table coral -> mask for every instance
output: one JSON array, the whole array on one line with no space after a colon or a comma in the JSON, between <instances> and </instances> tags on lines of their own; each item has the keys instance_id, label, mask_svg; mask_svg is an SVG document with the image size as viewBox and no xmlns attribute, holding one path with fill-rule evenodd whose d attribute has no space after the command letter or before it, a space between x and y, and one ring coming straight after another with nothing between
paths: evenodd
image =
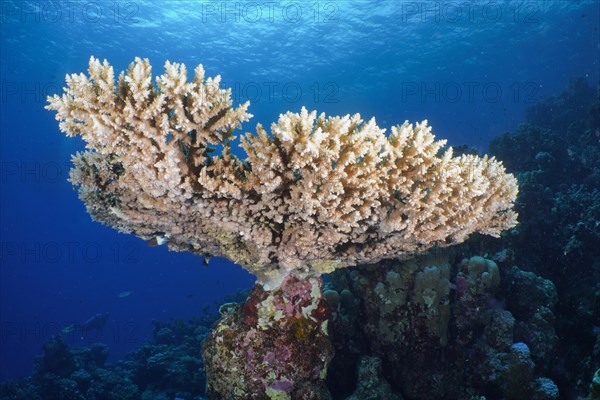
<instances>
[{"instance_id":1,"label":"table coral","mask_svg":"<svg viewBox=\"0 0 600 400\"><path fill-rule=\"evenodd\" d=\"M220 77L206 79L201 64L195 70L195 77L189 83L186 65L166 61L165 72L153 83L150 61L137 58L115 83L113 67L92 57L89 64L89 75L68 75L65 93L48 97L47 109L55 111L60 129L70 136L81 135L90 151L76 154L70 177L93 218L123 232L132 233L146 240L167 241L170 249L226 257L252 272L267 287L274 288L291 272L301 276L315 276L343 267L395 257L408 258L435 246L442 247L462 242L474 231L495 236L516 224L516 214L512 209L517 193L517 182L496 159L471 155L454 156L451 147L439 154L446 141L436 141L427 122L393 126L388 136L373 118L365 122L360 115L328 116L302 108L301 113L283 113L268 131L259 123L254 133L243 134L242 145L248 157L243 161L230 153L235 130L252 116L247 112L249 102L233 108L230 91L219 88Z\"/></svg>"}]
</instances>

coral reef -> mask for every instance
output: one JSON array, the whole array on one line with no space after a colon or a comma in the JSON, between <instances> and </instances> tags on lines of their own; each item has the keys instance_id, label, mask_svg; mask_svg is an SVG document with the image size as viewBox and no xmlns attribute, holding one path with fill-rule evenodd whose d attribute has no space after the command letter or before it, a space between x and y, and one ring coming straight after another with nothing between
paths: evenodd
<instances>
[{"instance_id":1,"label":"coral reef","mask_svg":"<svg viewBox=\"0 0 600 400\"><path fill-rule=\"evenodd\" d=\"M600 103L597 90L574 78L565 92L529 108L526 123L492 141L490 150L519 181L520 190L514 206L521 223L517 228L511 207L517 193L515 180L493 159L479 157L468 149L445 150L426 124L395 126L387 138L373 120L365 122L359 116L329 117L312 112L284 113L268 132L260 125L241 139L247 159L232 156L233 132L249 117L246 104L234 109L227 91L218 88L219 79L205 79L201 66L190 83L184 66L170 63L154 87L149 64L138 59L115 87L111 66L92 59L89 75L69 76L67 93L48 99L65 133L82 136L92 151L77 155L71 177L94 219L147 240L166 241L171 249L231 258L256 275L264 286L255 288L246 305L224 305L222 317L206 346L207 368L231 380L237 367L241 376L263 380L260 387L242 381L243 391L279 398L301 396L294 385L306 378L294 376L268 354L279 346L267 337L287 337L294 322L310 323L322 346L331 342L337 352L327 368L330 349L321 354L299 344L316 369L302 369L308 381L304 397L327 398L319 372L327 371L327 386L332 398L477 399L481 400L599 398L600 338L600 224ZM203 372L193 375L182 370L186 364L198 368L198 340L170 356L164 352L181 339L165 326L157 331L143 368L135 363L97 368L110 372L95 374L57 342L47 344L48 363L39 362L30 385L4 384L1 391L8 398L39 398L43 391L64 398L99 398L105 381L125 391L133 383L138 397L202 396ZM280 285L289 274L303 279L334 271L322 294L332 314L326 329L310 318L289 318ZM415 255L458 243L474 232L498 234L505 228L512 228L496 242L477 236L449 255L439 252L411 259ZM244 364L240 353L209 360L210 355L226 353L218 337L235 346L255 329L257 342L241 344L250 363ZM171 388L194 379L195 390L175 392ZM312 295L303 302L319 305L321 296ZM209 380L209 389L219 393L218 379ZM279 375L267 376L265 362ZM120 368L133 370L108 379ZM155 386L138 382L156 380ZM192 354L189 364L183 354ZM205 327L199 337L209 335Z\"/></svg>"},{"instance_id":2,"label":"coral reef","mask_svg":"<svg viewBox=\"0 0 600 400\"><path fill-rule=\"evenodd\" d=\"M150 63L137 58L115 83L113 67L92 57L89 64L89 75L69 75L64 95L48 97L47 109L55 111L60 129L69 136L80 135L92 150L75 156L71 179L93 218L121 231L134 234L146 240L158 238L174 250L226 257L248 269L269 289L276 288L290 271L299 276L316 276L343 267L395 257L409 258L435 246L443 247L462 242L474 231L495 236L516 224L516 214L511 210L518 191L516 181L495 158L464 155L455 158L451 148L438 155L446 141L436 141L427 123L394 125L388 137L373 119L365 123L358 114L334 117L307 111L282 113L269 134L259 123L255 134L247 133L241 141L248 158L241 160L230 153L234 130L250 118L246 103L233 109L229 90L219 89L220 77L205 79L203 66L196 67L194 80L188 82L186 65L166 62L164 75L158 76L154 87ZM223 150L213 156L213 145Z\"/></svg>"},{"instance_id":3,"label":"coral reef","mask_svg":"<svg viewBox=\"0 0 600 400\"><path fill-rule=\"evenodd\" d=\"M153 338L152 342L145 345L139 350L131 354L126 358L125 363L131 363L133 368L132 380L140 389L142 398L154 399L163 396L173 398L194 399L205 392L206 379L204 375L204 365L198 350L210 331L211 323L216 316L205 315L203 319L193 320L186 324L183 320L173 321L169 324L154 322Z\"/></svg>"},{"instance_id":4,"label":"coral reef","mask_svg":"<svg viewBox=\"0 0 600 400\"><path fill-rule=\"evenodd\" d=\"M373 357L363 356L358 365L358 378L357 387L354 393L345 400L403 400L400 395L393 393L390 385L382 376L382 364L380 359Z\"/></svg>"},{"instance_id":5,"label":"coral reef","mask_svg":"<svg viewBox=\"0 0 600 400\"><path fill-rule=\"evenodd\" d=\"M558 339L555 330L555 317L552 311L555 307L557 302L557 293L555 285L551 281L542 278L531 272L523 271L514 265L507 275L506 291L512 295L506 297L506 304L518 321L515 326L515 338L527 343L532 350L533 358L536 362L541 361L540 365L547 365L552 358ZM545 372L551 372L547 368Z\"/></svg>"},{"instance_id":6,"label":"coral reef","mask_svg":"<svg viewBox=\"0 0 600 400\"><path fill-rule=\"evenodd\" d=\"M155 322L153 336L149 342L114 365L105 365L108 354L108 346L96 343L89 348L71 348L58 336L46 342L43 347L44 354L36 359L33 373L31 377L21 381L0 383L0 398L7 400L169 400L176 398L191 400L201 400L205 398L205 380L203 363L200 357L199 350L202 341L207 335L217 316L205 313L201 318L191 320L187 323L178 319L168 324Z\"/></svg>"},{"instance_id":7,"label":"coral reef","mask_svg":"<svg viewBox=\"0 0 600 400\"><path fill-rule=\"evenodd\" d=\"M499 256L493 260L477 256L462 258L443 252L407 261L390 261L335 272L320 295L320 282L288 277L280 288L270 291L256 285L246 300L238 303L246 294L233 296L220 306L221 319L215 314L205 314L186 323L180 320L164 323L154 322L152 340L114 365L105 365L108 347L96 344L89 349L71 349L59 337L48 342L31 378L21 382L8 382L0 385L0 398L8 400L131 399L200 400L209 395L213 398L316 399L426 399L558 400L559 388L548 372L556 356L554 331L545 325L532 323L540 309L552 317L557 291L551 282L516 267ZM198 350L204 340L204 362ZM600 386L593 383L589 390L595 394Z\"/></svg>"},{"instance_id":8,"label":"coral reef","mask_svg":"<svg viewBox=\"0 0 600 400\"><path fill-rule=\"evenodd\" d=\"M559 296L553 295L546 301L555 304L552 318L547 311L547 305L535 311L524 302L518 306L510 296L506 299L523 312L529 326L537 325L537 337L527 337L534 357L542 352L547 343L557 343L561 361L549 363L547 368L566 398L584 397L593 374L600 366L600 352L593 352L599 341L596 333L600 318L600 202L600 100L598 88L591 88L584 78L573 78L564 92L528 108L526 123L513 132L500 135L490 143L490 152L503 160L508 170L516 174L521 188L515 205L520 217L520 226L503 237L501 246L511 249L514 260L519 265L554 282ZM540 292L531 292L531 296L539 296Z\"/></svg>"},{"instance_id":9,"label":"coral reef","mask_svg":"<svg viewBox=\"0 0 600 400\"><path fill-rule=\"evenodd\" d=\"M545 375L549 363L555 355L555 334L547 325L532 323L539 311L553 322L552 308L556 301L556 290L552 283L530 273L525 273L516 267L510 268L501 257L495 261L478 256L455 260L454 252L437 252L407 261L390 261L335 272L326 290L338 292L340 303L330 322L330 329L336 351L328 381L334 399L344 399L356 384L362 396L377 396L376 385L366 385L351 372L367 356L382 360L382 379L389 381L392 390L407 399L470 399L482 396L489 400L512 399L558 399L558 390L552 379ZM341 297L348 298L342 306ZM365 390L373 387L371 395ZM341 379L345 385L336 384Z\"/></svg>"},{"instance_id":10,"label":"coral reef","mask_svg":"<svg viewBox=\"0 0 600 400\"><path fill-rule=\"evenodd\" d=\"M68 75L65 93L48 97L47 109L55 111L60 130L70 136L81 135L89 151L75 155L70 177L93 218L114 228L157 243L167 242L170 249L226 257L257 276L258 283L243 307L223 307L223 316L205 343L204 357L207 370L207 392L214 398L241 399L270 398L326 399L329 395L323 384L331 354L327 326L329 309L320 293L320 275L360 263L371 263L390 258L406 259L435 247L446 247L462 242L476 232L498 237L502 231L516 225L517 215L512 209L518 191L516 179L496 159L465 154L454 158L451 147L440 154L445 141L436 141L427 122L394 126L388 137L372 118L367 123L357 114L338 117L306 111L281 114L268 133L260 123L240 140L248 158L240 160L230 152L234 131L252 116L246 112L249 103L233 108L230 90L219 89L220 77L205 79L203 66L196 67L194 80L188 82L186 65L166 62L164 72L153 85L150 62L137 58L115 83L113 67L92 57L87 75ZM375 288L384 309L389 295L414 278L414 305L405 317L426 316L423 328L432 334L428 341L446 342L449 292L448 270L438 268L405 270L402 277L390 271L385 286ZM493 270L475 272L479 286L493 284ZM399 338L382 318L380 328L389 331L389 343ZM219 155L213 155L212 145L222 149ZM382 314L397 312L394 305Z\"/></svg>"},{"instance_id":11,"label":"coral reef","mask_svg":"<svg viewBox=\"0 0 600 400\"><path fill-rule=\"evenodd\" d=\"M139 389L131 380L131 375L124 370L105 366L108 349L105 345L99 344L94 345L90 348L82 348L73 350L58 336L44 343L43 349L44 355L36 359L32 376L22 382L10 383L3 383L0 387L0 395L3 399L12 400L105 400L138 400L140 395Z\"/></svg>"},{"instance_id":12,"label":"coral reef","mask_svg":"<svg viewBox=\"0 0 600 400\"><path fill-rule=\"evenodd\" d=\"M505 381L503 382L504 390L508 399L525 399L531 397L531 389L530 382L533 380L535 364L531 359L531 354L528 346L525 343L519 342L511 346L508 358L508 364L505 373Z\"/></svg>"}]
</instances>

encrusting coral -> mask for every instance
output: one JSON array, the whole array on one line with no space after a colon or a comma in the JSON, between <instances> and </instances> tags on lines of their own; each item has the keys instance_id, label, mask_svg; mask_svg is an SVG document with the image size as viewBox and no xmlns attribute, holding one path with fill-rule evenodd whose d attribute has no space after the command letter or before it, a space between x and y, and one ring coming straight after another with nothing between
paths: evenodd
<instances>
[{"instance_id":1,"label":"encrusting coral","mask_svg":"<svg viewBox=\"0 0 600 400\"><path fill-rule=\"evenodd\" d=\"M248 103L233 108L230 90L219 89L220 77L206 79L201 65L195 69L195 78L189 83L185 65L166 62L165 71L153 84L150 61L137 58L115 83L113 67L92 57L89 64L89 75L68 75L66 93L49 97L47 109L54 110L61 130L70 136L81 135L90 150L76 155L70 177L93 218L122 232L134 234L146 240L166 241L172 250L227 257L253 273L266 288L276 288L290 272L305 278L359 263L373 263L385 258L408 258L435 246L444 247L464 241L470 233L478 232L495 236L516 224L516 214L512 209L517 193L517 181L493 158L464 155L454 158L451 147L438 156L446 141L435 141L427 122L394 126L388 137L373 119L364 122L359 115L327 116L302 108L300 113L287 112L271 125L270 135L259 123L255 133L241 137L248 158L240 160L230 152L234 131L250 118ZM222 150L215 156L213 146Z\"/></svg>"}]
</instances>

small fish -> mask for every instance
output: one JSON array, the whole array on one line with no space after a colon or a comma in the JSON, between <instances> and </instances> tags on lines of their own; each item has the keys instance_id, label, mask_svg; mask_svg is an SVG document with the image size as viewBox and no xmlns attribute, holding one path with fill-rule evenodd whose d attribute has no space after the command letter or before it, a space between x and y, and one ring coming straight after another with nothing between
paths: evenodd
<instances>
[{"instance_id":1,"label":"small fish","mask_svg":"<svg viewBox=\"0 0 600 400\"><path fill-rule=\"evenodd\" d=\"M156 236L147 241L148 246L153 247L160 246L166 243L167 242L167 238L162 236Z\"/></svg>"},{"instance_id":2,"label":"small fish","mask_svg":"<svg viewBox=\"0 0 600 400\"><path fill-rule=\"evenodd\" d=\"M74 332L76 328L76 325L74 324L72 324L67 326L62 329L62 333L68 334Z\"/></svg>"},{"instance_id":3,"label":"small fish","mask_svg":"<svg viewBox=\"0 0 600 400\"><path fill-rule=\"evenodd\" d=\"M124 298L130 296L132 293L132 291L122 291L124 292L120 292L118 295L119 298Z\"/></svg>"},{"instance_id":4,"label":"small fish","mask_svg":"<svg viewBox=\"0 0 600 400\"><path fill-rule=\"evenodd\" d=\"M82 324L81 323L81 328L84 330L94 329L99 330L103 328L106 325L109 314L110 313L106 312L104 313L98 313L91 317Z\"/></svg>"}]
</instances>

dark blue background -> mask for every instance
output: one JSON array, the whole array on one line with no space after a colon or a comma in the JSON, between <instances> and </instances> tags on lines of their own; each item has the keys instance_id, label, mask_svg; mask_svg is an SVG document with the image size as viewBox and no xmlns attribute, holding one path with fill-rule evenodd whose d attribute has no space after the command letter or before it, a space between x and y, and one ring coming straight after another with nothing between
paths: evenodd
<instances>
[{"instance_id":1,"label":"dark blue background","mask_svg":"<svg viewBox=\"0 0 600 400\"><path fill-rule=\"evenodd\" d=\"M492 137L522 122L526 106L563 89L571 76L585 76L593 86L598 80L598 1L443 1L253 2L131 1L1 1L1 8L0 223L0 380L27 375L44 341L70 323L82 322L96 313L110 312L109 322L103 330L68 335L69 343L83 345L98 341L110 344L112 361L141 345L151 331L151 319L190 318L205 306L238 289L250 287L254 278L227 260L213 260L209 268L203 268L199 257L150 247L135 237L123 235L91 221L67 180L70 155L84 146L79 138L67 138L59 132L53 114L43 109L46 95L60 92L65 74L86 71L90 55L108 59L117 71L125 69L135 56L149 57L158 75L166 59L186 63L191 73L195 64L203 63L209 77L220 73L238 102L251 98L254 117L243 129L252 130L258 121L267 126L286 110L298 111L301 106L337 114L360 112L367 119L375 116L381 126L428 119L438 137L449 139L450 144L468 143L483 151ZM130 297L118 298L122 291L132 291Z\"/></svg>"}]
</instances>

